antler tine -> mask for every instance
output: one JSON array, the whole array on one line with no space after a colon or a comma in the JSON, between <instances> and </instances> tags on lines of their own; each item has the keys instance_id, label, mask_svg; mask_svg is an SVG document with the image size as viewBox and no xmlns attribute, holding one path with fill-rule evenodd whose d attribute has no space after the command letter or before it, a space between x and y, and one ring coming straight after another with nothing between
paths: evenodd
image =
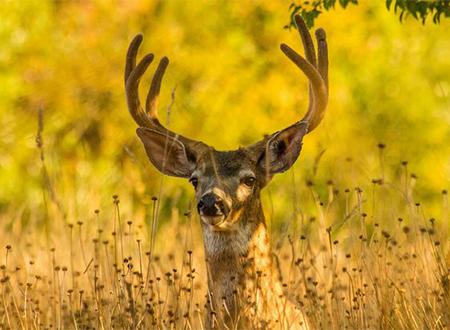
<instances>
[{"instance_id":1,"label":"antler tine","mask_svg":"<svg viewBox=\"0 0 450 330\"><path fill-rule=\"evenodd\" d=\"M307 61L311 63L315 67L317 67L316 53L314 47L312 39L308 29L303 19L297 14L294 18L295 24L296 22L297 29L301 38L305 54ZM311 84L309 84L308 86L309 100L313 100L314 97ZM308 107L307 113L310 113L315 102L310 101Z\"/></svg>"},{"instance_id":2,"label":"antler tine","mask_svg":"<svg viewBox=\"0 0 450 330\"><path fill-rule=\"evenodd\" d=\"M317 127L323 118L325 113L328 100L328 91L329 87L328 80L328 49L326 39L326 34L324 29L320 28L315 31L318 47L318 70L323 80L325 87L325 94L319 102L316 98L314 103L318 103L323 102L323 106L318 106L316 112L318 113L314 116L314 120L310 123L309 131L311 131Z\"/></svg>"},{"instance_id":3,"label":"antler tine","mask_svg":"<svg viewBox=\"0 0 450 330\"><path fill-rule=\"evenodd\" d=\"M305 55L307 59L304 58L285 44L281 44L280 48L283 52L308 78L310 82L309 95L309 104L307 114L299 121L308 123L308 132L311 132L321 121L324 115L328 99L328 58L325 32L321 29L316 30L316 36L318 43L319 65L316 64L316 55L310 34L303 20L300 15L296 15L295 20L305 51Z\"/></svg>"},{"instance_id":4,"label":"antler tine","mask_svg":"<svg viewBox=\"0 0 450 330\"><path fill-rule=\"evenodd\" d=\"M318 69L323 79L328 91L328 49L326 39L326 34L324 29L320 28L318 29L317 29L315 33L318 45Z\"/></svg>"},{"instance_id":5,"label":"antler tine","mask_svg":"<svg viewBox=\"0 0 450 330\"><path fill-rule=\"evenodd\" d=\"M163 57L160 61L152 80L151 86L148 93L146 101L146 111L149 116L157 125L162 127L157 117L157 112L158 98L160 91L161 83L166 69L169 63L169 59L167 57Z\"/></svg>"},{"instance_id":6,"label":"antler tine","mask_svg":"<svg viewBox=\"0 0 450 330\"><path fill-rule=\"evenodd\" d=\"M139 47L143 40L143 38L142 34L139 34L134 37L129 46L126 57L126 63L124 81L125 79L125 86L126 84L128 79L131 73L134 69L136 66L136 58Z\"/></svg>"},{"instance_id":7,"label":"antler tine","mask_svg":"<svg viewBox=\"0 0 450 330\"><path fill-rule=\"evenodd\" d=\"M280 48L283 52L298 68L302 70L304 74L308 77L312 86L313 98L310 102L312 102L313 106L309 112L303 117L301 121L305 121L309 122L310 126L315 113L315 109L319 107L324 107L326 104L326 96L327 94L325 85L323 80L316 68L310 63L300 55L293 50L285 44L281 44Z\"/></svg>"},{"instance_id":8,"label":"antler tine","mask_svg":"<svg viewBox=\"0 0 450 330\"><path fill-rule=\"evenodd\" d=\"M202 146L207 146L202 142L193 140L177 134L166 128L160 122L157 117L157 100L159 95L162 79L169 62L167 56L161 59L153 77L146 101L146 112L142 108L139 97L139 86L140 80L154 58L154 54L148 54L143 57L140 62L136 65L136 59L139 47L143 40L142 34L138 34L131 42L127 52L125 70L125 85L128 107L130 113L137 124L141 127L149 128L157 131L162 134L176 138L186 144L194 145L198 148Z\"/></svg>"},{"instance_id":9,"label":"antler tine","mask_svg":"<svg viewBox=\"0 0 450 330\"><path fill-rule=\"evenodd\" d=\"M128 107L129 111L133 118L139 126L152 128L154 126L142 108L140 103L138 90L140 80L146 70L153 60L154 58L153 54L149 54L145 55L136 67L136 57L139 46L142 41L142 35L137 35L133 40L130 45L127 55L125 73L125 84Z\"/></svg>"},{"instance_id":10,"label":"antler tine","mask_svg":"<svg viewBox=\"0 0 450 330\"><path fill-rule=\"evenodd\" d=\"M301 37L304 48L306 59L315 67L317 67L316 56L316 55L312 39L307 27L303 19L298 15L297 14L294 18L298 31Z\"/></svg>"}]
</instances>

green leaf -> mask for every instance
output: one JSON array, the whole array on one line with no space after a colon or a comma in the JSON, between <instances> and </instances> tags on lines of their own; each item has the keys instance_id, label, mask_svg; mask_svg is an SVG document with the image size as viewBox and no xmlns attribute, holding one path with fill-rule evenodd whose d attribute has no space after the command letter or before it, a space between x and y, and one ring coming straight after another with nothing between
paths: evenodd
<instances>
[{"instance_id":1,"label":"green leaf","mask_svg":"<svg viewBox=\"0 0 450 330\"><path fill-rule=\"evenodd\" d=\"M385 3L387 10L392 11L399 16L399 20L402 22L408 15L412 15L416 20L421 21L424 25L428 16L432 17L433 23L438 24L443 13L446 17L450 17L450 0L394 0L385 0ZM335 8L336 0L320 0L308 1L296 0L289 6L289 10L291 13L291 21L290 26L293 26L292 14L295 13L301 12L307 22L308 26L312 26L314 24L314 20L324 11L328 11ZM341 7L345 9L350 4L358 5L358 0L339 0L338 2ZM372 0L376 2L380 0Z\"/></svg>"},{"instance_id":2,"label":"green leaf","mask_svg":"<svg viewBox=\"0 0 450 330\"><path fill-rule=\"evenodd\" d=\"M390 9L390 7L392 3L392 0L386 0L386 7L389 11Z\"/></svg>"}]
</instances>

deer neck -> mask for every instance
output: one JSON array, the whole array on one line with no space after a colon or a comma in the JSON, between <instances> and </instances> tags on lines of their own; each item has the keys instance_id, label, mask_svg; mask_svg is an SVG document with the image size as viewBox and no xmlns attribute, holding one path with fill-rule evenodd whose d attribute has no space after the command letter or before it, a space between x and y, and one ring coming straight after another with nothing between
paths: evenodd
<instances>
[{"instance_id":1,"label":"deer neck","mask_svg":"<svg viewBox=\"0 0 450 330\"><path fill-rule=\"evenodd\" d=\"M212 308L216 310L220 309L225 301L229 314L235 315L242 306L254 304L259 299L269 305L274 300L266 298L271 297L275 299L282 294L281 285L278 281L272 262L271 250L269 237L260 200L258 199L241 211L240 219L236 219L236 225L234 230L225 232L216 231L209 227L204 226L203 230L206 260L208 271L208 283Z\"/></svg>"}]
</instances>

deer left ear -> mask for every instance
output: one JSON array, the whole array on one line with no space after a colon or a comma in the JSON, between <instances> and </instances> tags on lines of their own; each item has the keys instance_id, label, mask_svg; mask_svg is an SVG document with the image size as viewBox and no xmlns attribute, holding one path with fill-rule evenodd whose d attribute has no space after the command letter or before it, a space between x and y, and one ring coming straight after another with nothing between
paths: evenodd
<instances>
[{"instance_id":1,"label":"deer left ear","mask_svg":"<svg viewBox=\"0 0 450 330\"><path fill-rule=\"evenodd\" d=\"M272 135L267 141L265 147L265 151L259 161L259 165L264 169L264 171L270 175L287 171L296 161L300 153L302 145L302 140L307 131L307 124L304 122L299 122L287 128Z\"/></svg>"}]
</instances>

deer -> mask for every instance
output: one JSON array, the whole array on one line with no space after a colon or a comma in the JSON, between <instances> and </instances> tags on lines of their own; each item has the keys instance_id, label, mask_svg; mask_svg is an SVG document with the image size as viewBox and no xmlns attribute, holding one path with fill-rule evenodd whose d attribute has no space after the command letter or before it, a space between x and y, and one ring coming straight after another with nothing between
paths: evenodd
<instances>
[{"instance_id":1,"label":"deer","mask_svg":"<svg viewBox=\"0 0 450 330\"><path fill-rule=\"evenodd\" d=\"M220 151L201 141L197 141L174 132L162 124L158 117L158 98L163 77L169 63L168 57L162 57L153 76L146 100L145 111L141 104L138 89L141 78L155 57L150 52L136 64L137 53L143 40L142 34L136 35L130 44L126 55L125 76L125 87L128 110L138 127L136 132L143 145L148 158L155 168L165 175L188 179L195 191L196 206L201 224L207 272L208 296L205 324L207 328L260 328L303 329L308 328L307 320L300 307L287 297L280 282L277 268L274 264L260 193L275 174L287 171L298 159L302 146L303 137L314 130L323 119L328 101L328 51L325 31L321 28L316 30L317 52L306 24L300 16L296 14L294 21L302 41L305 58L283 42L279 48L309 79L309 103L305 116L288 127L266 136L256 143L230 151Z\"/></svg>"}]
</instances>

